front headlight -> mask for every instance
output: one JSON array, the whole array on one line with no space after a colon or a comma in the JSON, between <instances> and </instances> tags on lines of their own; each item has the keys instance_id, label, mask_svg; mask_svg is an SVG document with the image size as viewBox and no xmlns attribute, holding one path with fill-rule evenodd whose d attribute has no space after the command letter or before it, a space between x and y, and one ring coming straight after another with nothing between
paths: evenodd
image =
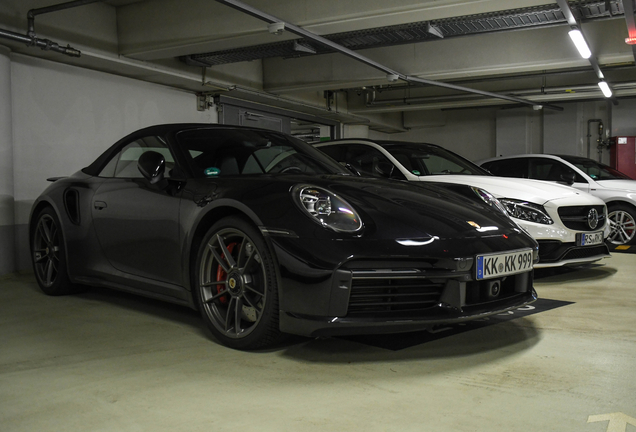
<instances>
[{"instance_id":1,"label":"front headlight","mask_svg":"<svg viewBox=\"0 0 636 432\"><path fill-rule=\"evenodd\" d=\"M553 220L548 216L543 206L525 201L505 198L498 199L504 206L511 217L526 221L542 224L554 224Z\"/></svg>"},{"instance_id":2,"label":"front headlight","mask_svg":"<svg viewBox=\"0 0 636 432\"><path fill-rule=\"evenodd\" d=\"M359 231L362 227L362 223L361 219L353 207L342 198L331 192L323 188L309 185L297 185L292 190L292 194L295 201L305 213L309 215L312 219L323 227L332 229L338 232L347 232L351 233Z\"/></svg>"},{"instance_id":3,"label":"front headlight","mask_svg":"<svg viewBox=\"0 0 636 432\"><path fill-rule=\"evenodd\" d=\"M504 205L496 198L491 194L485 190L477 187L471 187L472 190L487 204L495 209L500 211L509 217L509 214Z\"/></svg>"}]
</instances>

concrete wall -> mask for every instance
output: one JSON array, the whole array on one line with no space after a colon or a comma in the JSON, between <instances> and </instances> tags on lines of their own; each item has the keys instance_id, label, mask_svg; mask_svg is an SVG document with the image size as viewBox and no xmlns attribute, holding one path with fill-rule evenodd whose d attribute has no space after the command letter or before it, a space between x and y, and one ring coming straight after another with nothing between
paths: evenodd
<instances>
[{"instance_id":1,"label":"concrete wall","mask_svg":"<svg viewBox=\"0 0 636 432\"><path fill-rule=\"evenodd\" d=\"M370 130L368 137L375 139L391 139L415 142L428 142L438 144L463 156L474 161L496 156L529 153L569 154L587 157L589 147L589 157L597 160L598 120L604 124L602 139L604 140L611 136L636 136L636 99L625 99L614 105L608 101L560 103L555 105L563 107L563 111L547 110L536 111L531 108L497 109L476 109L437 111L413 111L404 113L404 127L411 129L405 133L386 134ZM600 155L603 163L609 164L609 151L605 147Z\"/></svg>"},{"instance_id":2,"label":"concrete wall","mask_svg":"<svg viewBox=\"0 0 636 432\"><path fill-rule=\"evenodd\" d=\"M86 166L118 139L137 129L159 123L194 122L217 123L217 112L212 110L200 112L196 108L196 97L191 93L108 74L14 54L8 57L0 53L0 151L3 155L12 153L12 163L7 169L2 161L0 196L10 195L12 199L0 201L0 226L14 223L15 248L13 265L3 248L0 274L30 268L27 228L30 210L34 200L46 187L48 177L69 175ZM11 101L10 122L5 112L7 99ZM2 245L9 233L5 228L1 228ZM14 207L14 221L9 220L10 206ZM5 179L12 166L14 169L11 178ZM10 63L10 77L6 75L7 62ZM6 82L10 78L10 98ZM12 126L5 129L7 123Z\"/></svg>"},{"instance_id":3,"label":"concrete wall","mask_svg":"<svg viewBox=\"0 0 636 432\"><path fill-rule=\"evenodd\" d=\"M576 155L597 159L597 149L598 129L599 121L603 123L605 127L603 135L603 139L607 138L608 126L612 112L611 106L604 102L582 102L561 105L565 108L563 112L551 111L544 114L545 133L544 138L544 152ZM609 152L605 150L602 156L605 163L609 162Z\"/></svg>"},{"instance_id":4,"label":"concrete wall","mask_svg":"<svg viewBox=\"0 0 636 432\"><path fill-rule=\"evenodd\" d=\"M366 125L344 125L343 130L343 138L370 138L369 133L369 127Z\"/></svg>"},{"instance_id":5,"label":"concrete wall","mask_svg":"<svg viewBox=\"0 0 636 432\"><path fill-rule=\"evenodd\" d=\"M11 112L11 64L9 50L0 45L0 275L14 271L15 267L14 240L14 193L12 131Z\"/></svg>"},{"instance_id":6,"label":"concrete wall","mask_svg":"<svg viewBox=\"0 0 636 432\"><path fill-rule=\"evenodd\" d=\"M498 156L507 156L522 153L543 153L543 119L541 111L536 111L531 108L524 108L499 110L496 114L496 149L495 154Z\"/></svg>"},{"instance_id":7,"label":"concrete wall","mask_svg":"<svg viewBox=\"0 0 636 432\"><path fill-rule=\"evenodd\" d=\"M390 135L391 139L418 142L426 142L440 145L471 160L484 159L486 154L494 154L496 139L496 110L486 109L453 110L445 111L423 111L405 112L404 117L404 126L411 129L407 132Z\"/></svg>"}]
</instances>

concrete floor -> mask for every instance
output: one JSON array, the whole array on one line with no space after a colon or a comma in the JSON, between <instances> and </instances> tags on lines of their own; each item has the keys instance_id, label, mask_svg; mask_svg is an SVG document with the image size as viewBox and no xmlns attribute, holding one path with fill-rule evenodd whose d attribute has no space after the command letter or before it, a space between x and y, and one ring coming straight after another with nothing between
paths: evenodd
<instances>
[{"instance_id":1,"label":"concrete floor","mask_svg":"<svg viewBox=\"0 0 636 432\"><path fill-rule=\"evenodd\" d=\"M536 288L542 298L575 303L397 350L374 347L363 341L336 339L294 339L284 346L265 352L237 352L212 342L195 311L113 291L95 289L81 295L53 298L41 294L31 274L0 278L0 431L295 431L517 431L636 432L636 255L615 254L601 264L574 271L537 272Z\"/></svg>"}]
</instances>

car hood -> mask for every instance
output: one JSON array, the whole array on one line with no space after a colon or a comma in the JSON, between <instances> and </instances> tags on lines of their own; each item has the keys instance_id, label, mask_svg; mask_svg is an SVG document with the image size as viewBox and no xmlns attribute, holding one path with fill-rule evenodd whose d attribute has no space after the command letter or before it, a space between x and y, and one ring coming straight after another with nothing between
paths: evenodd
<instances>
[{"instance_id":1,"label":"car hood","mask_svg":"<svg viewBox=\"0 0 636 432\"><path fill-rule=\"evenodd\" d=\"M537 180L490 176L466 175L430 175L417 177L420 181L435 182L443 182L476 186L484 189L492 194L497 198L504 198L517 199L543 205L548 202L556 200L562 200L575 201L580 205L595 205L600 204L597 199L586 193L577 190L571 187Z\"/></svg>"},{"instance_id":2,"label":"car hood","mask_svg":"<svg viewBox=\"0 0 636 432\"><path fill-rule=\"evenodd\" d=\"M363 237L378 239L417 238L463 239L499 236L508 233L517 235L520 231L517 225L506 215L483 202L471 188L453 184L430 184L369 178L338 176L316 176L287 175L269 178L267 182L262 179L234 178L226 191L219 181L215 194L219 197L213 203L219 203L224 198L236 198L253 210L265 226L291 229L297 233L304 232L310 236L337 238L338 234L313 222L306 224L312 217L302 211L300 202L296 201L291 192L297 186L311 186L326 189L348 202L359 214L365 226ZM305 214L299 218L299 212Z\"/></svg>"},{"instance_id":3,"label":"car hood","mask_svg":"<svg viewBox=\"0 0 636 432\"><path fill-rule=\"evenodd\" d=\"M636 180L595 180L597 184L608 190L627 192L636 192Z\"/></svg>"},{"instance_id":4,"label":"car hood","mask_svg":"<svg viewBox=\"0 0 636 432\"><path fill-rule=\"evenodd\" d=\"M470 188L462 195L456 185L419 185L396 181L390 182L371 182L366 180L362 182L347 182L343 184L329 184L328 188L344 197L362 212L368 213L382 231L392 231L392 227L403 225L424 232L428 235L443 238L472 237L481 237L491 235L490 231L480 231L481 227L497 227L499 232L506 232L515 227L506 216L482 203ZM393 231L392 236L399 235L399 231Z\"/></svg>"}]
</instances>

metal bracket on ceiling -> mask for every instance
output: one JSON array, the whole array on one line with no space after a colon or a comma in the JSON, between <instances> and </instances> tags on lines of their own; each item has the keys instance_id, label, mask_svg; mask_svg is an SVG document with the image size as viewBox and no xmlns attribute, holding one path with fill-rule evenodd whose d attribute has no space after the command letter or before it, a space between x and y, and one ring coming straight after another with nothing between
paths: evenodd
<instances>
[{"instance_id":1,"label":"metal bracket on ceiling","mask_svg":"<svg viewBox=\"0 0 636 432\"><path fill-rule=\"evenodd\" d=\"M321 44L367 65L384 72L387 77L396 78L411 83L418 83L441 87L479 95L486 96L535 107L539 109L546 108L562 111L562 107L546 104L538 104L528 100L506 95L473 89L438 81L430 80L409 76L396 71L369 58L353 51L330 40L315 34L300 27L257 9L238 0L215 0L221 3L266 22L270 24L277 23L284 23L285 30L312 41Z\"/></svg>"},{"instance_id":2,"label":"metal bracket on ceiling","mask_svg":"<svg viewBox=\"0 0 636 432\"><path fill-rule=\"evenodd\" d=\"M435 36L439 38L444 38L444 36L439 27L433 25L429 22L426 26L426 31L430 34Z\"/></svg>"},{"instance_id":3,"label":"metal bracket on ceiling","mask_svg":"<svg viewBox=\"0 0 636 432\"><path fill-rule=\"evenodd\" d=\"M199 112L205 111L210 108L214 105L213 100L213 95L209 93L198 93L197 96L197 111L201 111Z\"/></svg>"},{"instance_id":4,"label":"metal bracket on ceiling","mask_svg":"<svg viewBox=\"0 0 636 432\"><path fill-rule=\"evenodd\" d=\"M307 53L314 54L316 53L316 49L305 43L294 41L293 44L293 49L294 51Z\"/></svg>"}]
</instances>

